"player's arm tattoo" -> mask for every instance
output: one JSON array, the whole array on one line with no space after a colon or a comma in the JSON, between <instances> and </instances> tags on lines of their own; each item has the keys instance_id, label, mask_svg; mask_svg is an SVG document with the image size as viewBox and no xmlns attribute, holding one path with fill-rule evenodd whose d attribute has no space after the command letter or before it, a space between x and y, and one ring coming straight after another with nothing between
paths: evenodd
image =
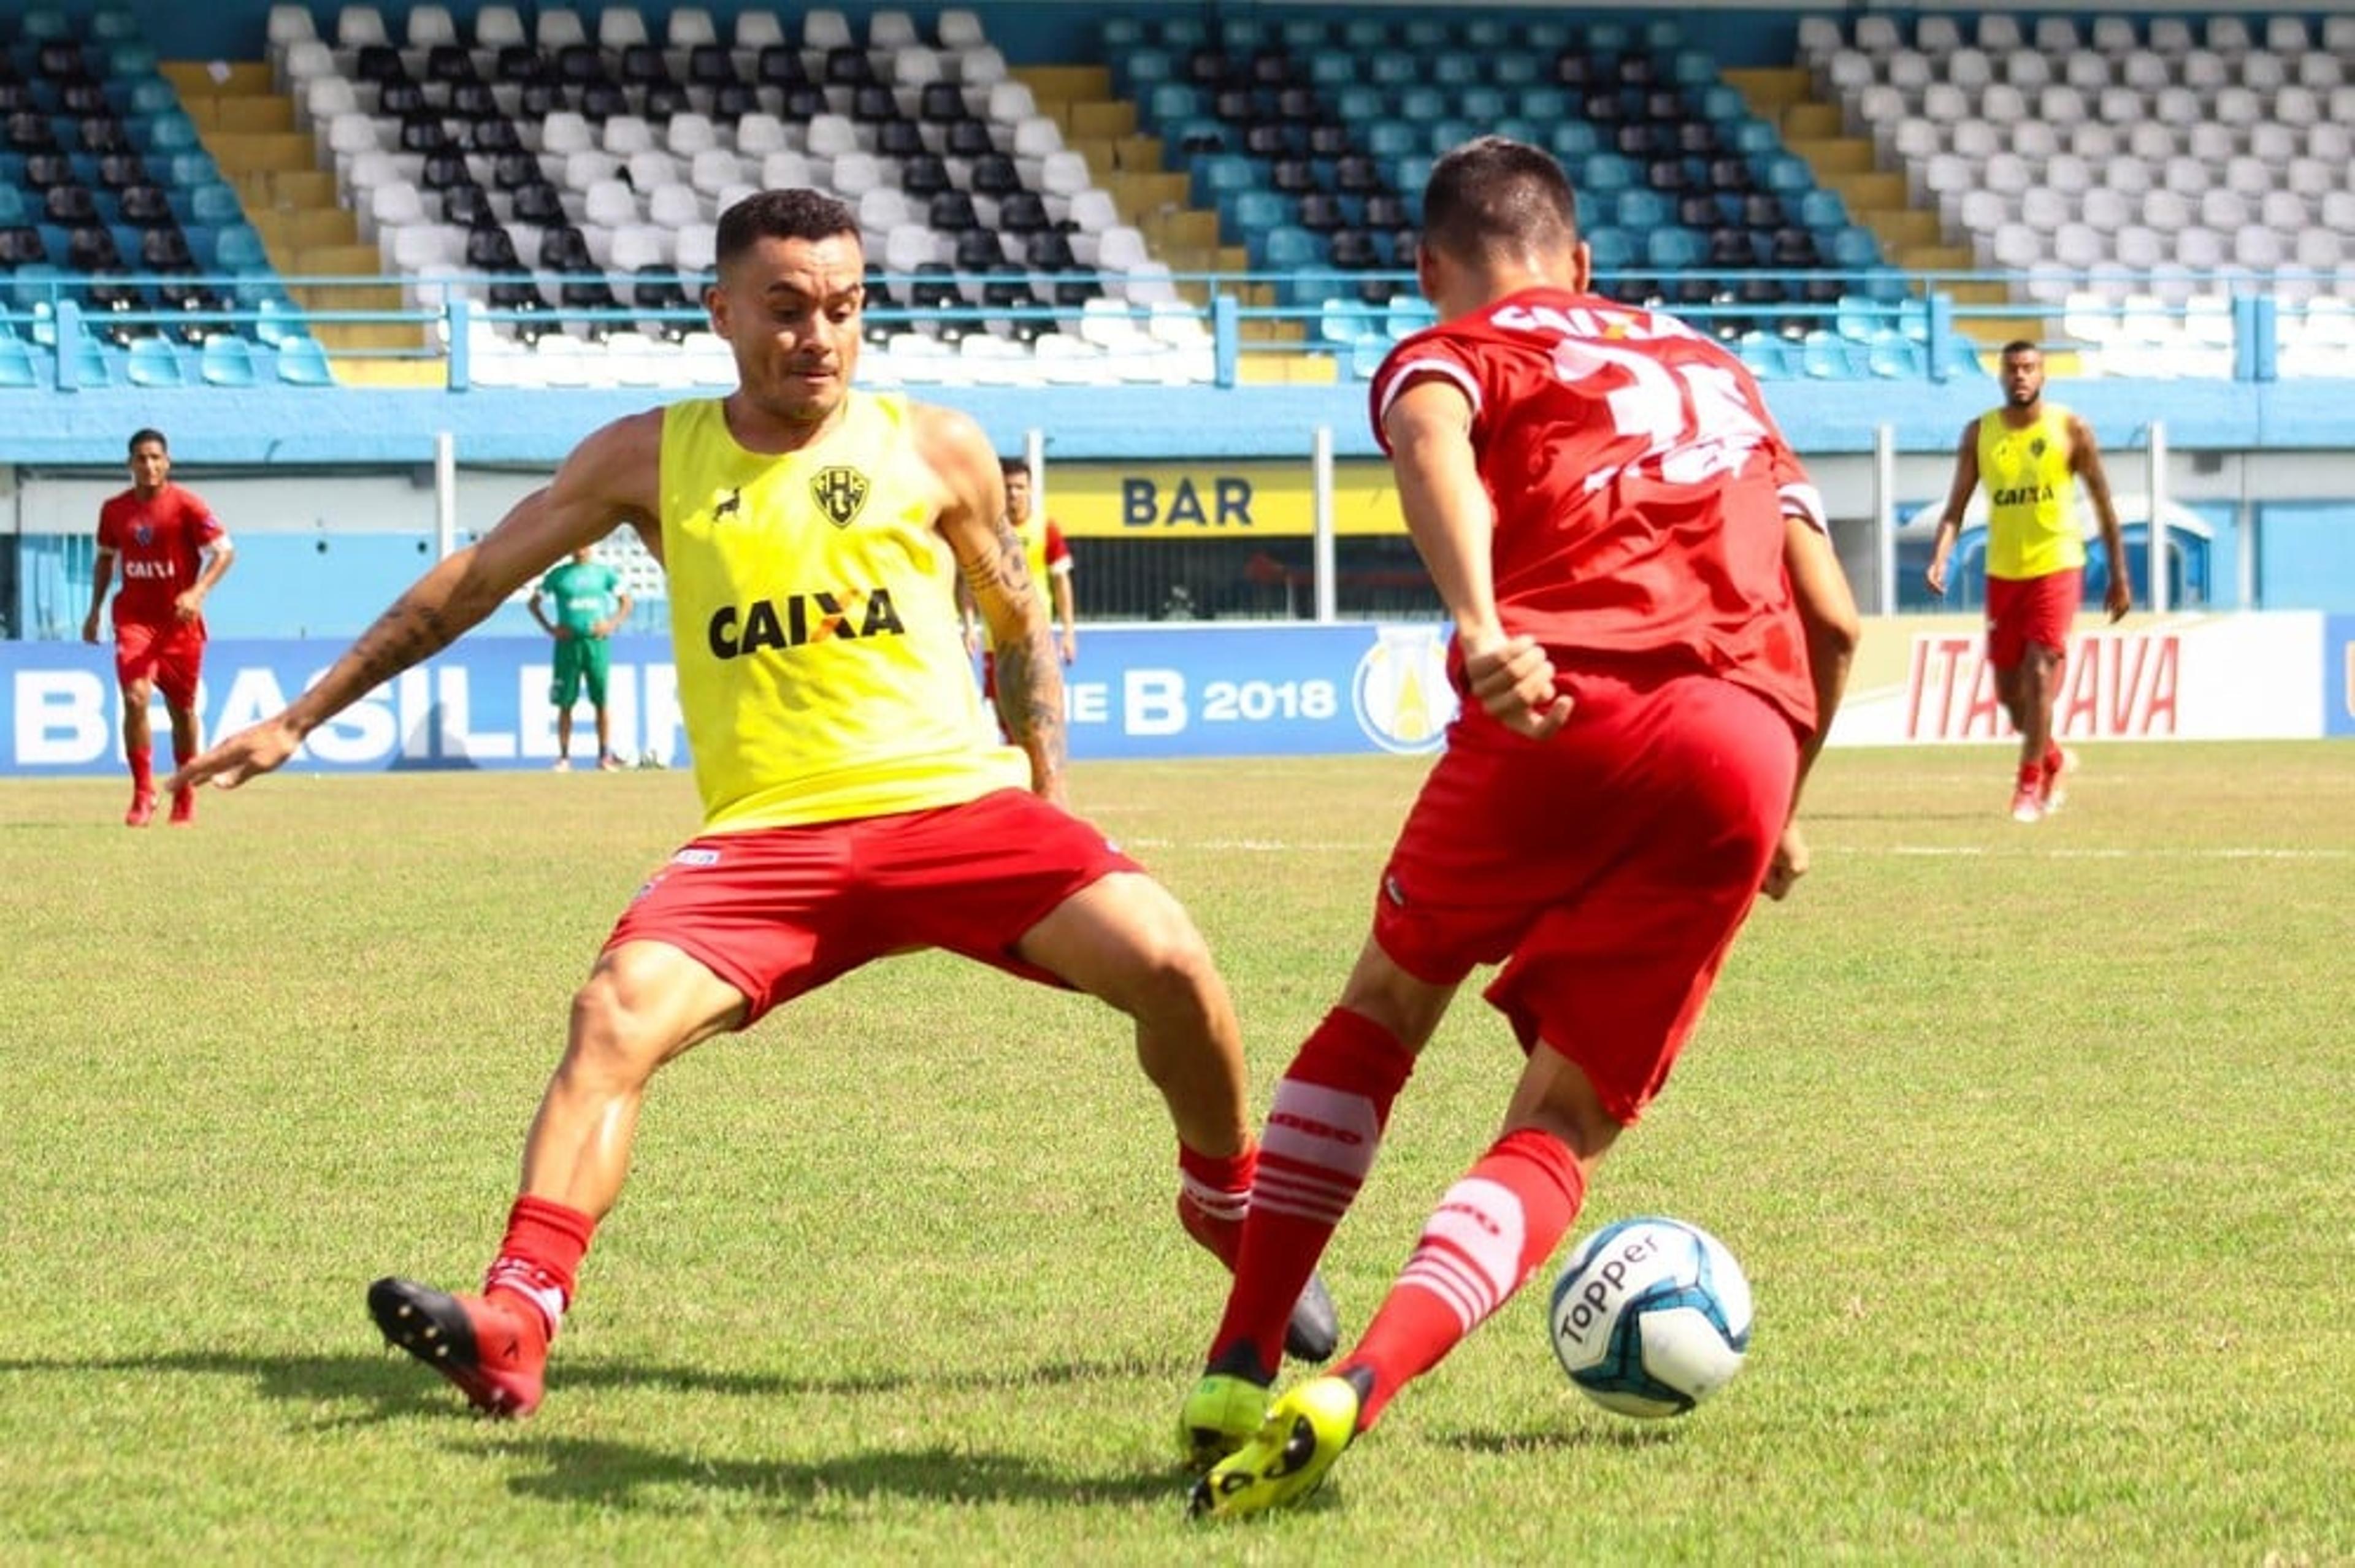
<instances>
[{"instance_id":1,"label":"player's arm tattoo","mask_svg":"<svg viewBox=\"0 0 2355 1568\"><path fill-rule=\"evenodd\" d=\"M991 624L996 706L1007 734L1051 773L1060 773L1067 760L1068 743L1061 706L1060 674L1044 604L1039 604L1021 541L1010 525L1001 519L993 529L993 552L964 565L965 582L977 606L1001 602L1019 613L1025 632L1019 642L1002 642Z\"/></svg>"},{"instance_id":2,"label":"player's arm tattoo","mask_svg":"<svg viewBox=\"0 0 2355 1568\"><path fill-rule=\"evenodd\" d=\"M440 603L412 603L410 595L388 609L359 640L353 650L368 689L428 659L453 643L464 628L444 617Z\"/></svg>"}]
</instances>

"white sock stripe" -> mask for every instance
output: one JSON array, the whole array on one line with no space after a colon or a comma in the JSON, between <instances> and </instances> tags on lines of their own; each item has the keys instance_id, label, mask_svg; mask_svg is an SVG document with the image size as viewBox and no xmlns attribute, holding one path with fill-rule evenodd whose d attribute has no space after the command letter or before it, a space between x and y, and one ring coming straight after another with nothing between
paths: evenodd
<instances>
[{"instance_id":1,"label":"white sock stripe","mask_svg":"<svg viewBox=\"0 0 2355 1568\"><path fill-rule=\"evenodd\" d=\"M1190 1174L1180 1170L1181 1192L1189 1202L1213 1219L1240 1221L1248 1210L1250 1200L1249 1190L1233 1191L1211 1188Z\"/></svg>"},{"instance_id":2,"label":"white sock stripe","mask_svg":"<svg viewBox=\"0 0 2355 1568\"><path fill-rule=\"evenodd\" d=\"M494 1285L524 1296L541 1311L549 1339L552 1342L559 1332L567 1304L562 1291L555 1286L539 1285L540 1270L517 1258L502 1257L496 1261L486 1277L485 1290Z\"/></svg>"},{"instance_id":3,"label":"white sock stripe","mask_svg":"<svg viewBox=\"0 0 2355 1568\"><path fill-rule=\"evenodd\" d=\"M1255 1190L1255 1201L1263 1206L1281 1206L1291 1211L1328 1210L1337 1214L1347 1210L1359 1188L1357 1182L1334 1182L1291 1179L1263 1170Z\"/></svg>"},{"instance_id":4,"label":"white sock stripe","mask_svg":"<svg viewBox=\"0 0 2355 1568\"><path fill-rule=\"evenodd\" d=\"M1311 1191L1272 1190L1263 1188L1255 1194L1255 1208L1262 1213L1288 1215L1336 1224L1347 1212L1348 1202L1347 1195L1336 1196Z\"/></svg>"},{"instance_id":5,"label":"white sock stripe","mask_svg":"<svg viewBox=\"0 0 2355 1568\"><path fill-rule=\"evenodd\" d=\"M1420 1288L1436 1296L1456 1318L1461 1331L1467 1334L1488 1314L1463 1289L1461 1281L1423 1266L1418 1262L1411 1262L1397 1281L1394 1289Z\"/></svg>"}]
</instances>

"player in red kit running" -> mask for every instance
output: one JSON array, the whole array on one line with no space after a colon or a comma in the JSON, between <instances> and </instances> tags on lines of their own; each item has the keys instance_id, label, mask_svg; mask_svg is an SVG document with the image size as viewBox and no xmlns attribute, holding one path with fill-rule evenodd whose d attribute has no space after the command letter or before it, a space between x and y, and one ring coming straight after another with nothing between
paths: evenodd
<instances>
[{"instance_id":1,"label":"player in red kit running","mask_svg":"<svg viewBox=\"0 0 2355 1568\"><path fill-rule=\"evenodd\" d=\"M1305 1497L1407 1382L1432 1368L1529 1278L1569 1231L1599 1160L1660 1089L1757 894L1785 895L1806 857L1791 818L1798 784L1841 691L1857 634L1856 612L1827 534L1819 498L1740 362L1677 320L1592 295L1572 188L1543 150L1490 136L1449 152L1429 176L1417 274L1441 321L1394 347L1371 385L1374 430L1392 459L1408 527L1455 627L1449 662L1465 702L1378 882L1371 932L1338 1002L1303 1046L1273 1094L1228 1307L1179 1422L1180 1448L1203 1475L1191 1498L1196 1516L1248 1514ZM1284 1315L1369 1173L1391 1105L1460 984L1485 964L1503 965L1485 996L1508 1020L1525 1057L1496 1139L1444 1196L1364 1337L1337 1364L1269 1403Z\"/></svg>"},{"instance_id":2,"label":"player in red kit running","mask_svg":"<svg viewBox=\"0 0 2355 1568\"><path fill-rule=\"evenodd\" d=\"M171 462L165 437L155 429L142 429L131 437L127 457L133 485L103 503L98 526L91 603L81 632L85 642L97 643L101 612L118 568L123 583L112 608L122 704L122 739L133 783L133 797L124 820L128 827L151 823L155 809L150 708L154 693L161 691L170 717L176 763L188 763L199 751L197 695L206 634L201 604L229 566L234 552L227 533L205 502L192 492L169 482ZM182 826L194 822L195 791L184 788L175 791L169 821Z\"/></svg>"}]
</instances>

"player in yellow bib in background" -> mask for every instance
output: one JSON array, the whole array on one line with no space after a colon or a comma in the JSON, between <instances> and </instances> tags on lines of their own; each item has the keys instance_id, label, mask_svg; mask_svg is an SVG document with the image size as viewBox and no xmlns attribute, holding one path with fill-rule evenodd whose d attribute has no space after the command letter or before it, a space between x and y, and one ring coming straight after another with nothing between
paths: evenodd
<instances>
[{"instance_id":1,"label":"player in yellow bib in background","mask_svg":"<svg viewBox=\"0 0 2355 1568\"><path fill-rule=\"evenodd\" d=\"M748 197L721 216L708 311L735 356L741 385L731 395L629 415L592 433L492 531L421 577L302 698L190 762L172 782L235 784L283 763L313 729L387 678L432 656L558 560L626 524L667 571L680 704L704 808L704 831L651 875L572 1000L569 1040L525 1145L521 1188L482 1294L459 1296L388 1277L368 1293L378 1328L494 1415L527 1415L541 1401L544 1363L594 1228L619 1196L646 1084L664 1062L868 961L915 947L942 946L1023 976L1090 992L1134 1019L1138 1061L1163 1095L1179 1141L1178 1214L1188 1232L1231 1268L1255 1167L1238 1027L1225 987L1194 924L1170 894L1066 807L1063 688L1043 609L1007 512L996 456L967 415L854 389L866 271L856 215L822 193L791 189ZM1012 745L985 743L953 585L961 577L995 641L1000 719ZM1321 1360L1338 1338L1328 1297L1312 1282L1295 1311L1293 1352Z\"/></svg>"},{"instance_id":2,"label":"player in yellow bib in background","mask_svg":"<svg viewBox=\"0 0 2355 1568\"><path fill-rule=\"evenodd\" d=\"M1925 581L1933 596L1945 596L1950 556L1973 491L1984 483L1988 492L1987 568L1987 658L1999 699L2021 739L2019 768L2010 810L2015 820L2032 824L2062 804L2065 776L2075 760L2051 735L2051 715L2063 673L2068 635L2083 597L2083 540L2076 496L2080 479L2093 503L2109 568L2104 604L2112 624L2126 615L2132 604L2122 536L2094 437L2084 421L2065 408L2043 401L2044 361L2036 345L2021 340L2005 345L2001 360L2006 402L1966 425L1958 444L1955 474L1937 528Z\"/></svg>"}]
</instances>

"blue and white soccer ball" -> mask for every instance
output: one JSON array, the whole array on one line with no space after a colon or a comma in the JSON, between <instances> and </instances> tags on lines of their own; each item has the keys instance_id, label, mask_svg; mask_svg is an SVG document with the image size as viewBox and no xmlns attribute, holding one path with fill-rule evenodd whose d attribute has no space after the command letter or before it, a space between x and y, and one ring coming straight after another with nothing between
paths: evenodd
<instances>
[{"instance_id":1,"label":"blue and white soccer ball","mask_svg":"<svg viewBox=\"0 0 2355 1568\"><path fill-rule=\"evenodd\" d=\"M1620 1414L1649 1418L1684 1414L1723 1386L1742 1366L1752 1333L1753 1304L1749 1285L1730 1252L1708 1232L1672 1218L1651 1216L1624 1220L1599 1230L1576 1249L1556 1280L1550 1301L1549 1333L1554 1351L1573 1383L1597 1403Z\"/></svg>"}]
</instances>

